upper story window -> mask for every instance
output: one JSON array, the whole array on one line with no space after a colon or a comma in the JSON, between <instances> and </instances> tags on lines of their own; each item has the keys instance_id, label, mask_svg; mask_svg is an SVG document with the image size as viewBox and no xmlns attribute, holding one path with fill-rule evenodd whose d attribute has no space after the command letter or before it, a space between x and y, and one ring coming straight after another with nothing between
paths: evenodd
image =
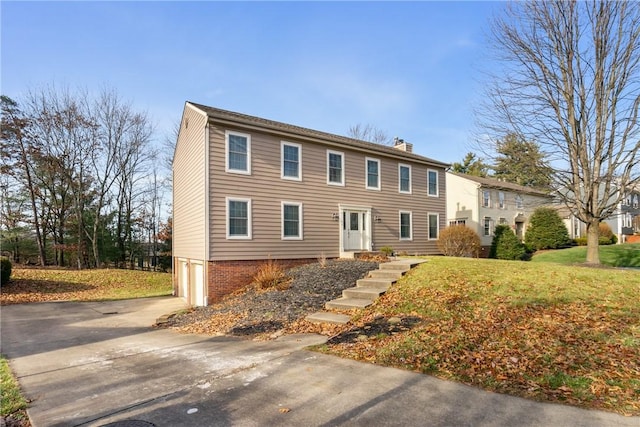
<instances>
[{"instance_id":1,"label":"upper story window","mask_svg":"<svg viewBox=\"0 0 640 427\"><path fill-rule=\"evenodd\" d=\"M482 205L484 207L491 207L491 194L489 190L483 190L482 195L483 196Z\"/></svg>"},{"instance_id":2,"label":"upper story window","mask_svg":"<svg viewBox=\"0 0 640 427\"><path fill-rule=\"evenodd\" d=\"M439 214L435 213L431 213L429 214L428 215L428 239L431 240L437 240L438 238L439 222Z\"/></svg>"},{"instance_id":3,"label":"upper story window","mask_svg":"<svg viewBox=\"0 0 640 427\"><path fill-rule=\"evenodd\" d=\"M505 200L505 193L500 191L498 194L498 199L499 207L500 209L504 209L506 207Z\"/></svg>"},{"instance_id":4,"label":"upper story window","mask_svg":"<svg viewBox=\"0 0 640 427\"><path fill-rule=\"evenodd\" d=\"M251 199L237 198L226 197L227 210L227 239L252 239L251 213Z\"/></svg>"},{"instance_id":5,"label":"upper story window","mask_svg":"<svg viewBox=\"0 0 640 427\"><path fill-rule=\"evenodd\" d=\"M516 195L515 198L515 205L517 209L523 209L523 200L521 195Z\"/></svg>"},{"instance_id":6,"label":"upper story window","mask_svg":"<svg viewBox=\"0 0 640 427\"><path fill-rule=\"evenodd\" d=\"M378 159L366 158L366 189L381 190L380 181L380 162Z\"/></svg>"},{"instance_id":7,"label":"upper story window","mask_svg":"<svg viewBox=\"0 0 640 427\"><path fill-rule=\"evenodd\" d=\"M231 131L226 131L225 136L225 141L226 171L229 172L247 174L251 174L251 139L250 135Z\"/></svg>"},{"instance_id":8,"label":"upper story window","mask_svg":"<svg viewBox=\"0 0 640 427\"><path fill-rule=\"evenodd\" d=\"M281 177L284 179L300 181L302 179L301 166L301 151L302 149L300 144L285 142L281 142Z\"/></svg>"},{"instance_id":9,"label":"upper story window","mask_svg":"<svg viewBox=\"0 0 640 427\"><path fill-rule=\"evenodd\" d=\"M427 173L427 179L428 195L431 196L438 197L438 172L435 170L428 170Z\"/></svg>"},{"instance_id":10,"label":"upper story window","mask_svg":"<svg viewBox=\"0 0 640 427\"><path fill-rule=\"evenodd\" d=\"M450 220L449 222L449 226L453 226L460 225L465 226L466 224L466 218L464 219L460 219Z\"/></svg>"},{"instance_id":11,"label":"upper story window","mask_svg":"<svg viewBox=\"0 0 640 427\"><path fill-rule=\"evenodd\" d=\"M412 240L412 212L408 211L400 211L399 216L400 236L400 240Z\"/></svg>"},{"instance_id":12,"label":"upper story window","mask_svg":"<svg viewBox=\"0 0 640 427\"><path fill-rule=\"evenodd\" d=\"M399 193L406 193L411 194L412 191L411 186L411 166L407 165L399 164L398 174L399 184Z\"/></svg>"},{"instance_id":13,"label":"upper story window","mask_svg":"<svg viewBox=\"0 0 640 427\"><path fill-rule=\"evenodd\" d=\"M295 202L282 202L282 240L302 240L302 204Z\"/></svg>"},{"instance_id":14,"label":"upper story window","mask_svg":"<svg viewBox=\"0 0 640 427\"><path fill-rule=\"evenodd\" d=\"M344 153L335 151L327 150L327 183L333 185L337 185L344 186Z\"/></svg>"},{"instance_id":15,"label":"upper story window","mask_svg":"<svg viewBox=\"0 0 640 427\"><path fill-rule=\"evenodd\" d=\"M638 208L640 203L640 196L636 194L633 198L633 208Z\"/></svg>"}]
</instances>

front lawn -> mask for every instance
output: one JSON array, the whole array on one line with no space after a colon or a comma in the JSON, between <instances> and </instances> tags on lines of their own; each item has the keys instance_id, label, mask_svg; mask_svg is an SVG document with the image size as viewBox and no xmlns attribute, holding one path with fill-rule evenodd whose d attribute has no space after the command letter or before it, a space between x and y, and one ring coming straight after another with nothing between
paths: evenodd
<instances>
[{"instance_id":1,"label":"front lawn","mask_svg":"<svg viewBox=\"0 0 640 427\"><path fill-rule=\"evenodd\" d=\"M434 257L408 274L370 307L360 312L354 320L355 326L332 338L319 350L348 358L420 372L498 392L539 400L558 402L640 416L640 276L640 272L562 266L557 264L442 257Z\"/></svg>"},{"instance_id":2,"label":"front lawn","mask_svg":"<svg viewBox=\"0 0 640 427\"><path fill-rule=\"evenodd\" d=\"M20 388L11 371L5 358L0 355L0 407L0 415L3 419L10 418L12 425L20 425L25 426L30 425L26 412L27 406L27 402L22 395Z\"/></svg>"},{"instance_id":3,"label":"front lawn","mask_svg":"<svg viewBox=\"0 0 640 427\"><path fill-rule=\"evenodd\" d=\"M603 265L618 267L629 267L640 268L640 242L635 244L605 245L599 247L600 260ZM532 259L533 262L547 262L563 264L578 264L585 263L586 259L586 245L566 249L545 251L534 255Z\"/></svg>"},{"instance_id":4,"label":"front lawn","mask_svg":"<svg viewBox=\"0 0 640 427\"><path fill-rule=\"evenodd\" d=\"M84 301L113 300L171 295L172 291L171 275L167 273L114 269L72 270L64 269L14 268L9 284L3 286L0 295L0 305L49 301Z\"/></svg>"}]
</instances>

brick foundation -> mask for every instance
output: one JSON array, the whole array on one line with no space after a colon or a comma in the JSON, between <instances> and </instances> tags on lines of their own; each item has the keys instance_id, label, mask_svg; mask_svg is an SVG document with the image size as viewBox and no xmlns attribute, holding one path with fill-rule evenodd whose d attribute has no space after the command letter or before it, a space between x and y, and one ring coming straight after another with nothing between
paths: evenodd
<instances>
[{"instance_id":1,"label":"brick foundation","mask_svg":"<svg viewBox=\"0 0 640 427\"><path fill-rule=\"evenodd\" d=\"M260 265L269 261L267 260L250 260L246 261L212 261L208 263L208 303L212 304L220 301L222 297L229 294L250 284ZM316 262L316 259L289 259L281 260L275 260L282 268L287 269L297 266L306 264Z\"/></svg>"}]
</instances>

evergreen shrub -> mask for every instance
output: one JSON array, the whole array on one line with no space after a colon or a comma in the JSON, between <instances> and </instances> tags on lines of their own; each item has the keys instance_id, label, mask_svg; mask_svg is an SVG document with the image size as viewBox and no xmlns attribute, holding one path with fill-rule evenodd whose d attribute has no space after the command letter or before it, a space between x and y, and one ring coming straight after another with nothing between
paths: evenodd
<instances>
[{"instance_id":1,"label":"evergreen shrub","mask_svg":"<svg viewBox=\"0 0 640 427\"><path fill-rule=\"evenodd\" d=\"M494 235L489 255L490 258L509 260L524 260L526 255L525 246L519 240L511 228L507 225L497 225L494 231Z\"/></svg>"},{"instance_id":2,"label":"evergreen shrub","mask_svg":"<svg viewBox=\"0 0 640 427\"><path fill-rule=\"evenodd\" d=\"M531 248L536 250L549 249L554 249L569 246L572 242L569 236L568 230L563 221L555 209L551 208L542 207L536 209L529 220L529 225L525 234L525 242Z\"/></svg>"}]
</instances>

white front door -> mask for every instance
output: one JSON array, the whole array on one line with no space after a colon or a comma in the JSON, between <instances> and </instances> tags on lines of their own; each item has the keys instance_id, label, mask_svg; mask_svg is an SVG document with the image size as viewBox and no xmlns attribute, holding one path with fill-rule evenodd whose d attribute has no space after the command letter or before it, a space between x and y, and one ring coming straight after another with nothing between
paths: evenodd
<instances>
[{"instance_id":1,"label":"white front door","mask_svg":"<svg viewBox=\"0 0 640 427\"><path fill-rule=\"evenodd\" d=\"M343 241L344 251L364 250L368 250L369 246L368 241L368 211L344 210L343 213Z\"/></svg>"}]
</instances>

